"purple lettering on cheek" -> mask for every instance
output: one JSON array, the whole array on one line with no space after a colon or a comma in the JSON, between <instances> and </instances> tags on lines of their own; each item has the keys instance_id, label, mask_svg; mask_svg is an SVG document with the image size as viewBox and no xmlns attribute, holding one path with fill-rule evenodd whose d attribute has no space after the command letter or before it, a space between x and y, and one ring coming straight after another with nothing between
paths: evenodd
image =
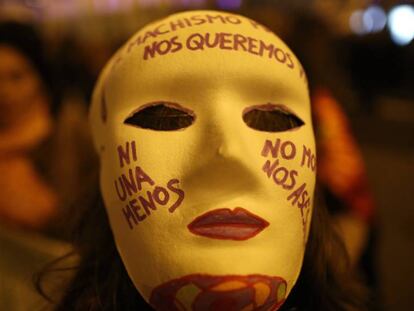
<instances>
[{"instance_id":1,"label":"purple lettering on cheek","mask_svg":"<svg viewBox=\"0 0 414 311\"><path fill-rule=\"evenodd\" d=\"M123 174L117 179L115 181L115 187L118 197L121 201L125 201L127 197L133 195L135 192L140 193L138 192L144 188L139 189L135 184L136 179L138 185L145 181L150 187L155 186L152 190L146 190L146 195L139 194L136 198L130 199L125 207L121 209L124 217L130 229L147 219L161 206L166 206L170 204L168 210L171 214L179 207L184 199L185 194L183 190L179 188L179 179L172 179L167 183L166 187L156 185L149 175L144 172L138 165L135 169L138 177L134 179L132 174L133 170L129 168L129 179Z\"/></svg>"},{"instance_id":2,"label":"purple lettering on cheek","mask_svg":"<svg viewBox=\"0 0 414 311\"><path fill-rule=\"evenodd\" d=\"M316 167L316 158L314 153L312 153L311 149L306 147L307 146L303 145L303 153L302 157L301 166L303 166L305 165L313 171L315 171Z\"/></svg>"},{"instance_id":3,"label":"purple lettering on cheek","mask_svg":"<svg viewBox=\"0 0 414 311\"><path fill-rule=\"evenodd\" d=\"M132 219L135 225L139 224L138 223L137 220L131 210L129 205L126 205L126 207L122 209L123 214L127 222L130 229L132 230L134 226L131 221Z\"/></svg>"},{"instance_id":4,"label":"purple lettering on cheek","mask_svg":"<svg viewBox=\"0 0 414 311\"><path fill-rule=\"evenodd\" d=\"M279 154L279 150L283 159L290 160L294 159L296 155L296 147L294 143L290 141L284 141L282 142L280 138L276 139L274 143L273 144L270 140L266 140L262 149L261 155L264 157L268 157L270 153L273 158L278 158Z\"/></svg>"},{"instance_id":5,"label":"purple lettering on cheek","mask_svg":"<svg viewBox=\"0 0 414 311\"><path fill-rule=\"evenodd\" d=\"M290 184L286 184L284 185L284 189L289 190L293 189L295 187L296 183L296 177L298 176L298 172L295 170L291 170L289 174L290 180L291 181Z\"/></svg>"},{"instance_id":6,"label":"purple lettering on cheek","mask_svg":"<svg viewBox=\"0 0 414 311\"><path fill-rule=\"evenodd\" d=\"M122 203L129 199L128 203L121 208L122 214L130 229L132 229L140 223L146 220L158 210L163 210L159 207L168 206L168 210L171 214L181 205L185 196L184 190L180 189L178 179L172 179L168 181L166 187L156 184L154 180L145 172L143 168L138 165L133 168L125 168L114 181L114 186L117 197ZM136 141L130 141L117 146L116 151L119 160L119 164L121 168L126 166L137 160Z\"/></svg>"},{"instance_id":7,"label":"purple lettering on cheek","mask_svg":"<svg viewBox=\"0 0 414 311\"><path fill-rule=\"evenodd\" d=\"M123 168L125 164L128 165L131 163L131 157L133 161L137 161L136 145L134 140L130 142L125 142L125 146L119 145L117 148L119 163L120 167Z\"/></svg>"},{"instance_id":8,"label":"purple lettering on cheek","mask_svg":"<svg viewBox=\"0 0 414 311\"><path fill-rule=\"evenodd\" d=\"M154 199L158 204L162 205L166 205L169 199L169 195L168 191L165 188L158 186L154 188L153 195Z\"/></svg>"},{"instance_id":9,"label":"purple lettering on cheek","mask_svg":"<svg viewBox=\"0 0 414 311\"><path fill-rule=\"evenodd\" d=\"M283 187L283 189L290 190L295 186L296 182L296 177L299 173L295 170L290 171L285 167L279 166L279 159L275 159L272 164L270 160L266 160L265 164L263 165L262 169L266 174L268 178L272 177L275 184Z\"/></svg>"},{"instance_id":10,"label":"purple lettering on cheek","mask_svg":"<svg viewBox=\"0 0 414 311\"><path fill-rule=\"evenodd\" d=\"M306 187L306 183L303 183L300 187L290 194L287 199L288 201L292 200L291 204L294 205L296 204Z\"/></svg>"},{"instance_id":11,"label":"purple lettering on cheek","mask_svg":"<svg viewBox=\"0 0 414 311\"><path fill-rule=\"evenodd\" d=\"M304 243L306 242L306 229L310 214L311 198L308 191L306 190L307 184L303 183L295 189L299 174L297 170L287 168L283 166L283 161L292 161L296 159L297 151L296 145L290 141L282 141L278 138L273 142L267 139L264 143L260 156L276 158L273 162L271 160L267 160L262 167L262 170L270 180L272 180L276 186L281 187L282 189L291 191L287 197L287 201L291 203L292 206L296 206L300 211L300 215L302 220ZM315 156L310 149L304 146L301 162L301 166L307 165L313 171L316 165Z\"/></svg>"},{"instance_id":12,"label":"purple lettering on cheek","mask_svg":"<svg viewBox=\"0 0 414 311\"><path fill-rule=\"evenodd\" d=\"M307 190L306 189L306 183L304 183L294 191L288 196L288 201L292 200L291 204L294 206L296 205L300 210L302 220L303 232L304 242L305 244L306 230L310 212L311 199Z\"/></svg>"},{"instance_id":13,"label":"purple lettering on cheek","mask_svg":"<svg viewBox=\"0 0 414 311\"><path fill-rule=\"evenodd\" d=\"M126 177L125 174L122 174L121 177L122 184L126 186L125 187L129 195L131 196L132 194L137 192L137 187L134 180L133 176L132 169L130 169L128 170L129 174L129 178Z\"/></svg>"},{"instance_id":14,"label":"purple lettering on cheek","mask_svg":"<svg viewBox=\"0 0 414 311\"><path fill-rule=\"evenodd\" d=\"M147 191L147 199L141 196L138 197L139 200L141 205L144 209L147 215L149 215L151 214L150 210L156 210L156 206L152 195L150 191Z\"/></svg>"},{"instance_id":15,"label":"purple lettering on cheek","mask_svg":"<svg viewBox=\"0 0 414 311\"><path fill-rule=\"evenodd\" d=\"M155 184L153 180L145 173L141 167L137 166L135 169L135 176L139 192L140 191L142 190L142 185L143 183L147 183L152 186Z\"/></svg>"},{"instance_id":16,"label":"purple lettering on cheek","mask_svg":"<svg viewBox=\"0 0 414 311\"><path fill-rule=\"evenodd\" d=\"M167 187L168 189L178 195L178 197L174 204L170 206L169 210L171 214L172 213L178 208L184 199L185 195L184 191L183 190L176 187L179 183L179 180L177 179L172 179L168 182Z\"/></svg>"},{"instance_id":17,"label":"purple lettering on cheek","mask_svg":"<svg viewBox=\"0 0 414 311\"><path fill-rule=\"evenodd\" d=\"M293 159L296 155L296 148L292 141L285 141L281 146L281 154L284 159Z\"/></svg>"},{"instance_id":18,"label":"purple lettering on cheek","mask_svg":"<svg viewBox=\"0 0 414 311\"><path fill-rule=\"evenodd\" d=\"M279 164L279 160L277 159L272 163L272 165L270 160L267 160L263 166L262 169L267 175L270 178L273 173L275 169Z\"/></svg>"},{"instance_id":19,"label":"purple lettering on cheek","mask_svg":"<svg viewBox=\"0 0 414 311\"><path fill-rule=\"evenodd\" d=\"M137 200L135 199L134 199L130 201L129 204L135 216L139 222L141 222L148 216L144 214L143 215L139 213L141 209L141 206L137 204Z\"/></svg>"},{"instance_id":20,"label":"purple lettering on cheek","mask_svg":"<svg viewBox=\"0 0 414 311\"><path fill-rule=\"evenodd\" d=\"M269 151L270 152L273 158L277 158L280 144L280 139L276 139L274 145L270 140L266 140L263 147L261 154L263 157L267 157L269 155Z\"/></svg>"},{"instance_id":21,"label":"purple lettering on cheek","mask_svg":"<svg viewBox=\"0 0 414 311\"><path fill-rule=\"evenodd\" d=\"M118 183L116 179L114 183L115 185L116 191L118 196L121 201L125 201L127 196L125 188L123 183L121 177L118 177ZM119 184L122 190L122 194L119 190L118 184Z\"/></svg>"},{"instance_id":22,"label":"purple lettering on cheek","mask_svg":"<svg viewBox=\"0 0 414 311\"><path fill-rule=\"evenodd\" d=\"M289 175L289 171L284 167L280 167L276 169L273 174L273 179L277 185L281 185L283 186Z\"/></svg>"}]
</instances>

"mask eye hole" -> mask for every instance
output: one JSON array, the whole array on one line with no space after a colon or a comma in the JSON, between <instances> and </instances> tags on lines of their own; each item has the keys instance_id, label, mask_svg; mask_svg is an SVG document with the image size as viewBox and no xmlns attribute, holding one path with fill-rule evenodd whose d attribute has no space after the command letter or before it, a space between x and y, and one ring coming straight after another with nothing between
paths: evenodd
<instances>
[{"instance_id":1,"label":"mask eye hole","mask_svg":"<svg viewBox=\"0 0 414 311\"><path fill-rule=\"evenodd\" d=\"M250 128L261 131L270 132L281 132L297 128L305 124L302 120L287 108L283 105L269 104L265 104L247 108L243 113L243 120Z\"/></svg>"},{"instance_id":2,"label":"mask eye hole","mask_svg":"<svg viewBox=\"0 0 414 311\"><path fill-rule=\"evenodd\" d=\"M181 106L175 103L163 102L155 102L144 106L132 113L132 115L125 119L124 124L133 126L145 129L149 129L159 131L173 131L186 128L193 124L195 120L195 115L192 111Z\"/></svg>"}]
</instances>

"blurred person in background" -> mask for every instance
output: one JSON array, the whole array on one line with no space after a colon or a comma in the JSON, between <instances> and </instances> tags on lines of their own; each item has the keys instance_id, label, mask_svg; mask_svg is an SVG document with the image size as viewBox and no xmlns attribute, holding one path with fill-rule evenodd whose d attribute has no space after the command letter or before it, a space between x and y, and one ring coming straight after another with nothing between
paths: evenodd
<instances>
[{"instance_id":1,"label":"blurred person in background","mask_svg":"<svg viewBox=\"0 0 414 311\"><path fill-rule=\"evenodd\" d=\"M44 303L37 295L31 281L33 273L53 258L67 251L66 245L45 237L40 232L45 233L57 214L60 205L59 196L47 177L47 165L43 164L49 162L53 159L45 154L44 147L51 139L55 123L51 111L53 100L52 84L43 53L42 41L34 28L29 25L10 21L0 23L0 250L0 310L24 311Z\"/></svg>"},{"instance_id":2,"label":"blurred person in background","mask_svg":"<svg viewBox=\"0 0 414 311\"><path fill-rule=\"evenodd\" d=\"M13 22L5 22L1 25L0 44L0 107L2 113L0 117L0 134L2 138L0 143L1 169L1 190L4 194L0 195L0 220L20 226L44 230L56 237L65 238L66 227L63 212L85 192L90 179L94 176L96 159L91 147L87 119L87 107L88 93L81 87L93 82L88 70L82 67L76 66L76 57L66 57L60 54L55 55L46 50L49 46L45 45L40 35L34 27L28 24ZM78 78L86 75L83 81ZM62 45L61 51L68 46Z\"/></svg>"},{"instance_id":3,"label":"blurred person in background","mask_svg":"<svg viewBox=\"0 0 414 311\"><path fill-rule=\"evenodd\" d=\"M12 225L38 229L44 226L57 211L57 196L42 176L35 164L33 153L51 134L53 123L50 111L51 98L49 86L49 79L43 54L41 41L34 29L27 25L11 22L5 22L0 25L0 182L0 221Z\"/></svg>"}]
</instances>

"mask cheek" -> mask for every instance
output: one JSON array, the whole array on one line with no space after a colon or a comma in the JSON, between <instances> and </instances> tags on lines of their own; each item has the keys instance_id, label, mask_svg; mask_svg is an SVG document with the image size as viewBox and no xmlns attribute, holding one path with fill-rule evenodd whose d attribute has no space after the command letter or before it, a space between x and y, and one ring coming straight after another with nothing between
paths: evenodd
<instances>
[{"instance_id":1,"label":"mask cheek","mask_svg":"<svg viewBox=\"0 0 414 311\"><path fill-rule=\"evenodd\" d=\"M262 144L260 155L262 163L261 170L261 174L265 180L264 185L267 189L270 197L273 194L274 199L280 200L281 204L295 211L303 229L303 243L306 243L312 211L316 170L316 158L313 138L306 140L307 134L306 132L299 135L296 133L286 133L277 137L272 139L266 138Z\"/></svg>"},{"instance_id":2,"label":"mask cheek","mask_svg":"<svg viewBox=\"0 0 414 311\"><path fill-rule=\"evenodd\" d=\"M101 181L101 187L105 203L111 216L115 219L117 224L128 228L131 232L139 229L136 227L145 225L138 230L144 229L149 227L151 223L156 223L166 217L170 218L182 204L184 200L185 193L181 186L180 180L176 178L164 179L160 178L144 168L137 159L136 141L130 141L116 147L115 158L109 158L102 162Z\"/></svg>"}]
</instances>

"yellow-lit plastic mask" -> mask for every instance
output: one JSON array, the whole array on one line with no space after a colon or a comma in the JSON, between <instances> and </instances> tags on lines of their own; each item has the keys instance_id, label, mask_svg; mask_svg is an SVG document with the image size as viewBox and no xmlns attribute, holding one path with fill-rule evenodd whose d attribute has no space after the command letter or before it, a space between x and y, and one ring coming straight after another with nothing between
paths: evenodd
<instances>
[{"instance_id":1,"label":"yellow-lit plastic mask","mask_svg":"<svg viewBox=\"0 0 414 311\"><path fill-rule=\"evenodd\" d=\"M139 292L156 310L275 310L283 303L298 277L302 263L312 211L315 174L315 149L306 79L300 63L286 45L274 34L252 20L234 14L212 11L191 11L170 16L147 26L136 34L119 50L106 67L95 90L91 113L94 141L101 158L101 189L118 249L129 274Z\"/></svg>"}]
</instances>

